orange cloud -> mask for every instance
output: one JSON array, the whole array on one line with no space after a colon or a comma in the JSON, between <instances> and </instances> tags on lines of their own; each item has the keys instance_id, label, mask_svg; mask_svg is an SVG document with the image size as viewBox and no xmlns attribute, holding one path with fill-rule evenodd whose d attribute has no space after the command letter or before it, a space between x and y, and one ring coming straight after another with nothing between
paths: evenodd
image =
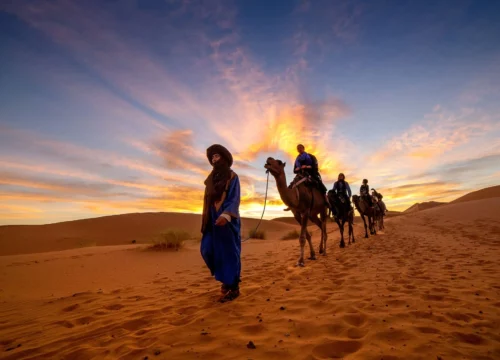
<instances>
[{"instance_id":1,"label":"orange cloud","mask_svg":"<svg viewBox=\"0 0 500 360\"><path fill-rule=\"evenodd\" d=\"M246 150L237 154L239 158L247 160L254 160L258 154L263 153L283 152L287 155L289 159L294 159L297 155L296 145L300 143L305 145L306 151L315 155L318 159L320 166L320 170L323 174L330 175L336 172L341 166L338 158L338 154L332 149L330 140L331 132L326 126L324 132L318 132L312 129L321 128L316 125L326 125L325 119L335 120L342 116L345 116L349 111L346 105L334 99L328 103L322 104L315 106L307 106L301 105L291 108L286 108L277 113L275 118L271 119L265 128L260 131L259 141L248 145Z\"/></svg>"},{"instance_id":2,"label":"orange cloud","mask_svg":"<svg viewBox=\"0 0 500 360\"><path fill-rule=\"evenodd\" d=\"M458 183L435 181L436 182L409 184L386 188L377 189L384 197L384 201L390 208L390 210L401 211L406 209L417 202L434 201L441 201L445 202L450 201L466 193L468 190L461 189Z\"/></svg>"},{"instance_id":3,"label":"orange cloud","mask_svg":"<svg viewBox=\"0 0 500 360\"><path fill-rule=\"evenodd\" d=\"M433 113L427 115L424 121L413 126L406 131L390 140L384 147L372 156L372 161L379 163L389 160L399 159L403 158L414 163L416 161L434 159L445 153L470 142L472 139L477 138L494 129L498 129L498 125L491 119L477 112L473 109L464 109L457 115L445 111L441 107L436 106Z\"/></svg>"}]
</instances>

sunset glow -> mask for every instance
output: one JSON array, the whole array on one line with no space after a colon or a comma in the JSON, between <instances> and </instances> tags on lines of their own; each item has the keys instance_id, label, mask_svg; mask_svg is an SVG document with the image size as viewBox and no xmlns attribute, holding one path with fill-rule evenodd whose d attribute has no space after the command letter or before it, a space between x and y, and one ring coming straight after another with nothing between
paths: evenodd
<instances>
[{"instance_id":1,"label":"sunset glow","mask_svg":"<svg viewBox=\"0 0 500 360\"><path fill-rule=\"evenodd\" d=\"M124 1L17 0L0 4L0 68L0 224L39 224L121 213L158 211L201 212L205 179L211 169L204 152L212 143L220 143L232 151L242 188L241 215L259 218L262 211L266 181L264 162L269 155L287 162L287 178L290 182L298 142L319 159L321 174L329 189L342 171L356 194L363 178L368 178L370 186L383 193L389 210L404 210L418 201L449 201L472 190L500 183L500 31L498 2L457 1L455 12L440 2L391 2L378 5L369 1L279 1L275 2L218 0ZM271 177L266 218L287 216Z\"/></svg>"}]
</instances>

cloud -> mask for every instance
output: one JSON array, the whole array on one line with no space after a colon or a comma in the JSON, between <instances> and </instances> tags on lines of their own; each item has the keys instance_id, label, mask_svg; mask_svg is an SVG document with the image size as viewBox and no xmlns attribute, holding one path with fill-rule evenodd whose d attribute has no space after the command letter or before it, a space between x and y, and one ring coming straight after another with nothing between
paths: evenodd
<instances>
[{"instance_id":1,"label":"cloud","mask_svg":"<svg viewBox=\"0 0 500 360\"><path fill-rule=\"evenodd\" d=\"M339 99L330 99L326 101L305 105L298 105L294 108L284 109L277 113L270 122L267 129L260 134L259 141L248 145L246 150L238 154L244 159L253 160L261 153L270 153L283 152L291 159L295 159L297 153L296 146L300 143L304 144L307 151L315 155L318 159L321 171L327 175L339 168L339 164L336 159L338 151L330 141L333 131L331 125L342 116L346 116L349 112L349 108Z\"/></svg>"},{"instance_id":2,"label":"cloud","mask_svg":"<svg viewBox=\"0 0 500 360\"><path fill-rule=\"evenodd\" d=\"M300 1L296 6L294 13L294 21L297 27L290 41L292 45L295 58L296 64L303 64L297 68L304 69L309 65L324 61L327 54L341 47L354 42L357 38L360 31L361 18L366 11L367 4L356 1L335 1L321 0L319 1Z\"/></svg>"},{"instance_id":3,"label":"cloud","mask_svg":"<svg viewBox=\"0 0 500 360\"><path fill-rule=\"evenodd\" d=\"M392 210L400 211L404 210L415 203L425 201L449 201L466 193L468 191L462 188L459 183L440 181L435 181L433 182L408 184L392 187L385 187L376 190L384 195L384 200L390 208Z\"/></svg>"},{"instance_id":4,"label":"cloud","mask_svg":"<svg viewBox=\"0 0 500 360\"><path fill-rule=\"evenodd\" d=\"M148 154L156 156L163 160L163 164L167 169L176 170L182 170L202 175L207 174L210 170L210 166L207 161L206 155L194 147L193 130L175 130L164 133L164 135L158 136L147 144L137 140L131 139L125 141L130 145Z\"/></svg>"},{"instance_id":5,"label":"cloud","mask_svg":"<svg viewBox=\"0 0 500 360\"><path fill-rule=\"evenodd\" d=\"M181 181L191 183L195 182L191 169L181 167L174 171L166 169L159 164L155 164L153 159L136 158L109 151L105 151L56 140L25 130L14 129L6 126L0 126L2 143L11 153L24 154L24 161L37 159L41 157L45 159L49 158L51 162L58 162L66 168L79 169L60 172L60 175L77 176L88 179L96 177L95 173L105 177L113 176L114 169L130 170L146 176L151 176L169 182L177 182ZM36 165L25 165L25 170L44 171L50 168L50 164ZM22 167L23 162L14 163L4 159L3 164L15 167Z\"/></svg>"},{"instance_id":6,"label":"cloud","mask_svg":"<svg viewBox=\"0 0 500 360\"><path fill-rule=\"evenodd\" d=\"M417 174L411 178L416 179L427 178L431 177L435 178L452 179L463 181L472 177L477 180L486 177L491 177L492 172L500 171L500 153L493 153L477 157L442 164L438 167L422 173Z\"/></svg>"},{"instance_id":7,"label":"cloud","mask_svg":"<svg viewBox=\"0 0 500 360\"><path fill-rule=\"evenodd\" d=\"M385 162L388 159L403 159L413 164L422 161L428 162L431 159L435 159L444 154L469 143L473 140L480 138L489 132L499 129L498 123L489 117L474 109L462 109L458 114L454 114L441 109L441 107L435 107L434 112L427 115L424 120L411 126L409 129L389 140L386 145L372 156L372 161L379 163Z\"/></svg>"}]
</instances>

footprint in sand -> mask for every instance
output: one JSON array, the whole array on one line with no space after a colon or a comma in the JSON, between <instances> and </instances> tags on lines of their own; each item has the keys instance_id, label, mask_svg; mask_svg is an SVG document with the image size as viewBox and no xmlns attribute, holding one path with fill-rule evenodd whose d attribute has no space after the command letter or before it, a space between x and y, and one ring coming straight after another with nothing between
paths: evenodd
<instances>
[{"instance_id":1,"label":"footprint in sand","mask_svg":"<svg viewBox=\"0 0 500 360\"><path fill-rule=\"evenodd\" d=\"M67 328L69 329L74 327L75 325L72 323L68 321L59 321L52 323L55 325L61 326L65 328Z\"/></svg>"},{"instance_id":2,"label":"footprint in sand","mask_svg":"<svg viewBox=\"0 0 500 360\"><path fill-rule=\"evenodd\" d=\"M121 328L122 328L129 331L136 331L138 330L151 324L150 323L147 319L134 319L136 320L131 320L121 324Z\"/></svg>"},{"instance_id":3,"label":"footprint in sand","mask_svg":"<svg viewBox=\"0 0 500 360\"><path fill-rule=\"evenodd\" d=\"M70 312L75 310L79 308L80 307L79 304L75 304L73 305L72 305L62 309L63 312Z\"/></svg>"},{"instance_id":4,"label":"footprint in sand","mask_svg":"<svg viewBox=\"0 0 500 360\"><path fill-rule=\"evenodd\" d=\"M199 310L201 310L196 306L189 306L187 307L179 308L177 311L178 314L185 315L191 315L195 313Z\"/></svg>"},{"instance_id":5,"label":"footprint in sand","mask_svg":"<svg viewBox=\"0 0 500 360\"><path fill-rule=\"evenodd\" d=\"M189 289L185 288L178 288L171 290L173 292L177 292L182 293L187 291Z\"/></svg>"},{"instance_id":6,"label":"footprint in sand","mask_svg":"<svg viewBox=\"0 0 500 360\"><path fill-rule=\"evenodd\" d=\"M420 333L427 334L440 334L441 332L439 329L431 327L427 327L423 326L421 327L416 327L416 330L420 332Z\"/></svg>"},{"instance_id":7,"label":"footprint in sand","mask_svg":"<svg viewBox=\"0 0 500 360\"><path fill-rule=\"evenodd\" d=\"M478 335L474 334L457 332L452 333L452 335L461 342L473 345L481 345L487 343L487 341L482 337Z\"/></svg>"},{"instance_id":8,"label":"footprint in sand","mask_svg":"<svg viewBox=\"0 0 500 360\"><path fill-rule=\"evenodd\" d=\"M95 319L91 317L86 316L88 317L83 317L76 320L74 321L79 325L87 325L91 323L95 320Z\"/></svg>"},{"instance_id":9,"label":"footprint in sand","mask_svg":"<svg viewBox=\"0 0 500 360\"><path fill-rule=\"evenodd\" d=\"M431 301L442 301L444 300L444 296L440 295L428 294L427 295L423 295L420 297L424 300Z\"/></svg>"},{"instance_id":10,"label":"footprint in sand","mask_svg":"<svg viewBox=\"0 0 500 360\"><path fill-rule=\"evenodd\" d=\"M363 344L359 341L351 340L343 341L345 340L333 340L317 346L313 350L313 355L320 359L342 358L346 356L354 353L360 350Z\"/></svg>"},{"instance_id":11,"label":"footprint in sand","mask_svg":"<svg viewBox=\"0 0 500 360\"><path fill-rule=\"evenodd\" d=\"M364 324L366 323L367 318L368 317L364 314L358 313L360 314L347 314L342 317L342 320L348 324L355 327L360 327Z\"/></svg>"},{"instance_id":12,"label":"footprint in sand","mask_svg":"<svg viewBox=\"0 0 500 360\"><path fill-rule=\"evenodd\" d=\"M457 312L450 312L446 314L445 315L454 320L461 321L463 321L467 323L470 321L470 317L467 315L463 313Z\"/></svg>"},{"instance_id":13,"label":"footprint in sand","mask_svg":"<svg viewBox=\"0 0 500 360\"><path fill-rule=\"evenodd\" d=\"M347 336L349 339L356 340L364 338L368 332L364 330L362 330L358 328L350 328L347 332Z\"/></svg>"},{"instance_id":14,"label":"footprint in sand","mask_svg":"<svg viewBox=\"0 0 500 360\"><path fill-rule=\"evenodd\" d=\"M174 306L165 306L167 307L163 307L161 310L162 313L170 313L173 307Z\"/></svg>"},{"instance_id":15,"label":"footprint in sand","mask_svg":"<svg viewBox=\"0 0 500 360\"><path fill-rule=\"evenodd\" d=\"M392 343L403 343L412 339L415 337L408 332L404 330L392 329L394 330L379 331L374 337L384 342L390 341Z\"/></svg>"}]
</instances>

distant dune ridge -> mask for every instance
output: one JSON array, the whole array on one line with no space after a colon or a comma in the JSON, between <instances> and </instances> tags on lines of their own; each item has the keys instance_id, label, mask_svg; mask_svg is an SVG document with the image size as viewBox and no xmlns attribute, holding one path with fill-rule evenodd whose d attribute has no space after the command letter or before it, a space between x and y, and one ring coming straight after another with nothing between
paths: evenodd
<instances>
[{"instance_id":1,"label":"distant dune ridge","mask_svg":"<svg viewBox=\"0 0 500 360\"><path fill-rule=\"evenodd\" d=\"M498 186L494 186L475 191L467 194L452 201L451 204L456 203L472 201L492 198L499 197L500 197L500 185L496 185Z\"/></svg>"},{"instance_id":2,"label":"distant dune ridge","mask_svg":"<svg viewBox=\"0 0 500 360\"><path fill-rule=\"evenodd\" d=\"M0 226L0 255L8 255L56 251L93 246L123 245L131 244L134 239L138 243L148 243L157 235L164 230L175 229L186 231L192 234L194 238L201 238L200 230L201 224L201 215L185 213L166 213L137 213L108 216L43 225L22 225ZM295 226L279 222L263 220L259 228L271 234L276 231L280 233L294 230ZM248 236L248 231L256 227L259 219L242 218L242 237Z\"/></svg>"},{"instance_id":3,"label":"distant dune ridge","mask_svg":"<svg viewBox=\"0 0 500 360\"><path fill-rule=\"evenodd\" d=\"M409 208L403 211L404 214L411 213L428 209L433 208L439 206L445 205L447 203L441 202L430 201L430 202L417 203L413 205Z\"/></svg>"},{"instance_id":4,"label":"distant dune ridge","mask_svg":"<svg viewBox=\"0 0 500 360\"><path fill-rule=\"evenodd\" d=\"M61 358L68 359L268 359L317 360L342 358L347 360L404 359L500 359L500 286L498 280L500 268L500 199L492 190L464 198L469 199L387 219L385 231L366 239L362 238L363 228L359 220L355 225L356 243L344 249L338 247L339 237L336 224L328 222L328 255L306 263L306 267L295 267L299 248L297 240L281 241L281 235L298 226L278 221L264 221L262 227L268 231L268 240L251 240L242 244L242 274L241 295L234 303L222 304L216 302L220 290L201 259L198 242L193 241L177 252L144 251L144 245L129 244L133 237L146 239L153 233L170 226L199 232L199 216L191 214L132 214L76 221L43 226L2 227L3 241L15 242L18 249L43 249L70 246L76 238L91 238L100 245L107 243L115 246L97 246L50 252L0 256L0 358L8 360ZM245 233L258 221L244 219ZM317 250L319 238L315 231L312 242Z\"/></svg>"},{"instance_id":5,"label":"distant dune ridge","mask_svg":"<svg viewBox=\"0 0 500 360\"><path fill-rule=\"evenodd\" d=\"M427 210L435 207L452 204L492 198L500 197L500 185L498 185L471 192L454 200L449 203L444 202L428 201L430 202L417 203L402 212L403 214L412 213L419 211Z\"/></svg>"},{"instance_id":6,"label":"distant dune ridge","mask_svg":"<svg viewBox=\"0 0 500 360\"><path fill-rule=\"evenodd\" d=\"M162 213L135 213L78 220L45 225L14 225L0 226L0 256L9 255L57 251L95 246L124 245L131 244L134 239L138 243L148 243L163 230L174 229L184 230L192 234L194 238L200 237L201 216L197 214L160 212ZM500 197L500 186L494 186L467 194L449 203L442 203L433 201L415 204L402 213L390 212L388 217L422 211L451 204L491 198ZM281 217L270 220L263 220L260 229L269 233L268 237L279 236L296 229L297 223L293 217ZM243 218L242 236L246 237L249 231L257 225L258 219Z\"/></svg>"}]
</instances>

